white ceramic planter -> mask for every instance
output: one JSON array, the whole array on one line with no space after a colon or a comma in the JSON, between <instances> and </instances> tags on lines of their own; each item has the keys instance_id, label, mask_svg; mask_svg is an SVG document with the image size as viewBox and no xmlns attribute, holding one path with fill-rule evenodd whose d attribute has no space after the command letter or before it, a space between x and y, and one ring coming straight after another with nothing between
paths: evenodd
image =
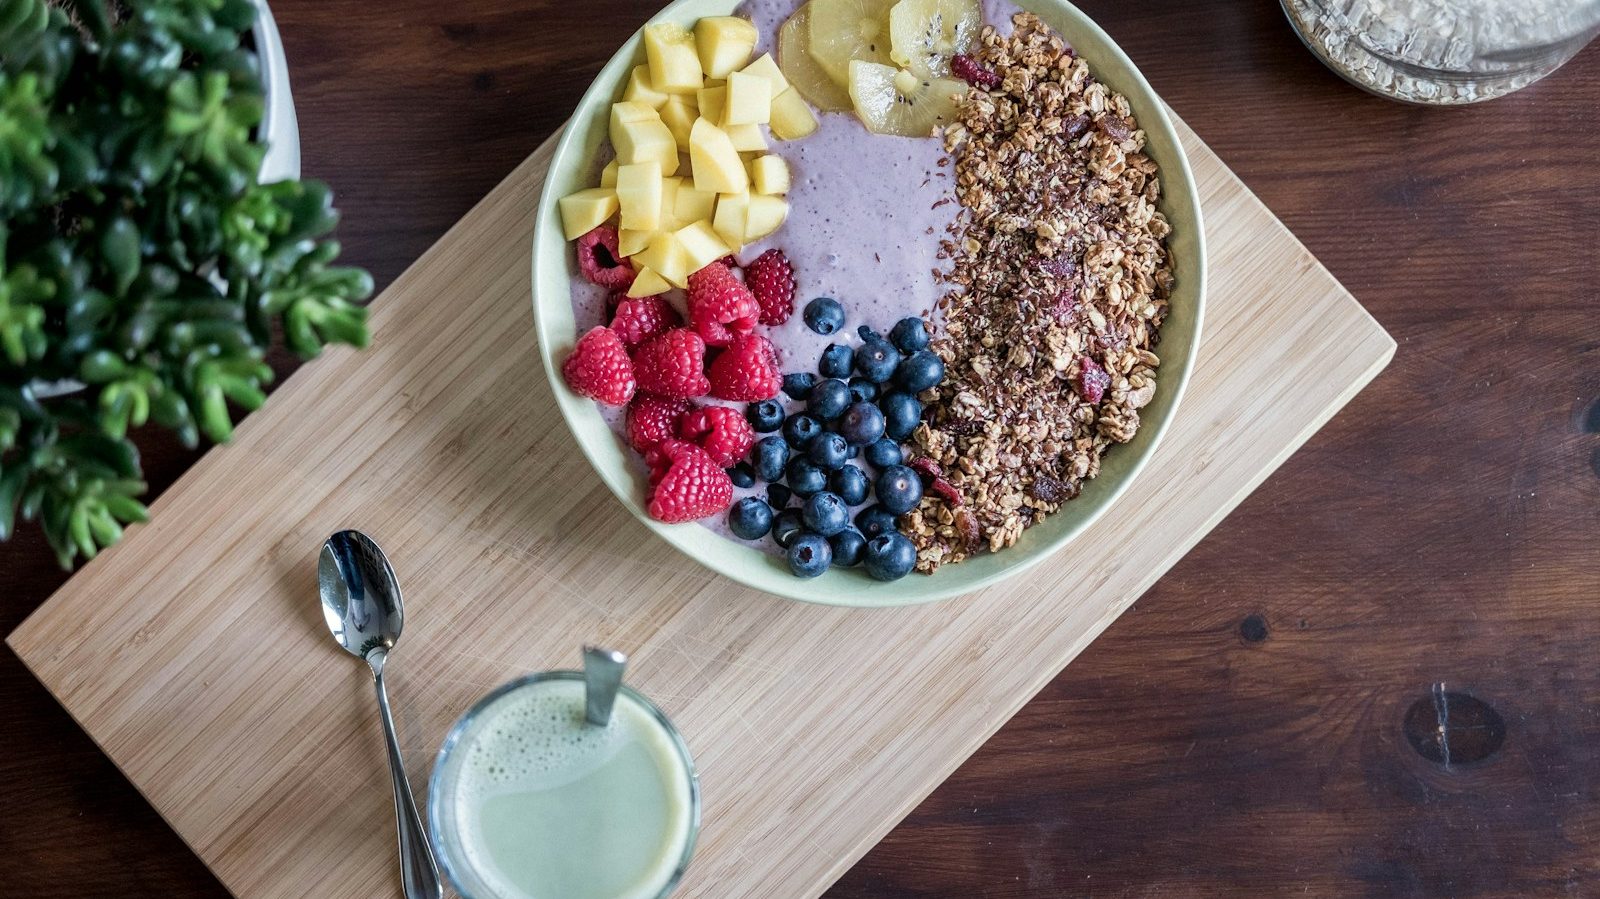
<instances>
[{"instance_id":1,"label":"white ceramic planter","mask_svg":"<svg viewBox=\"0 0 1600 899\"><path fill-rule=\"evenodd\" d=\"M266 183L298 178L301 172L301 161L298 125L290 88L287 62L279 32L266 0L254 0L259 12L252 33L262 78L265 107L259 133L268 146L260 171L259 181ZM74 378L57 381L34 381L31 385L36 398L47 399L75 393L85 386Z\"/></svg>"},{"instance_id":2,"label":"white ceramic planter","mask_svg":"<svg viewBox=\"0 0 1600 899\"><path fill-rule=\"evenodd\" d=\"M265 106L260 132L269 147L260 171L260 180L265 183L298 178L301 172L301 161L298 125L291 94L287 62L279 32L266 0L255 0L259 13L253 32L263 82Z\"/></svg>"}]
</instances>

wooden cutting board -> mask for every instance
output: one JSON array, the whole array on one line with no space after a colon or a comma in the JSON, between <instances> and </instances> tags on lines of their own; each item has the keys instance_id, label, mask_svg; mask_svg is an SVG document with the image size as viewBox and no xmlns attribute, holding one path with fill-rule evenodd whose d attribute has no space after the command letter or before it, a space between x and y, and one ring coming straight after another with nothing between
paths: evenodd
<instances>
[{"instance_id":1,"label":"wooden cutting board","mask_svg":"<svg viewBox=\"0 0 1600 899\"><path fill-rule=\"evenodd\" d=\"M820 893L950 773L1385 365L1395 348L1388 335L1208 149L1179 123L1198 180L1212 258L1207 327L1190 390L1150 466L1092 529L1025 575L980 593L928 606L874 612L798 604L748 590L691 564L633 520L587 467L558 416L534 353L528 259L535 202L554 140L541 147L375 301L370 351L332 351L291 378L227 447L212 451L154 505L152 521L87 566L9 637L9 644L232 892L241 897L390 897L397 894L391 798L369 677L329 639L318 612L314 568L321 539L344 526L367 530L389 551L408 597L408 630L389 672L402 743L420 796L445 729L480 694L521 672L577 665L579 643L594 640L632 655L631 682L664 706L683 730L700 766L705 802L700 847L679 895L792 899Z\"/></svg>"}]
</instances>

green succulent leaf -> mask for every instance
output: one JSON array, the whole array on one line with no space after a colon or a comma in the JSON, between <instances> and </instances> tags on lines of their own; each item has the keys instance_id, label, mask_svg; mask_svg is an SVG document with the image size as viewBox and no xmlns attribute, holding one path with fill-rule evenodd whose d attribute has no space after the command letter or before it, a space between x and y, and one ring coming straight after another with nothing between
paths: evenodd
<instances>
[{"instance_id":1,"label":"green succulent leaf","mask_svg":"<svg viewBox=\"0 0 1600 899\"><path fill-rule=\"evenodd\" d=\"M238 417L262 405L274 372L263 360L278 330L291 350L309 358L330 343L367 344L364 299L373 291L370 275L336 264L340 247L327 237L339 220L327 185L313 181L257 182L265 147L257 131L264 111L259 61L244 34L256 20L254 0L0 0L0 541L22 522L37 522L64 567L96 555L146 516L141 468L132 434L147 424L169 429L188 446L230 439ZM33 386L67 379L84 385L78 392L41 400Z\"/></svg>"},{"instance_id":2,"label":"green succulent leaf","mask_svg":"<svg viewBox=\"0 0 1600 899\"><path fill-rule=\"evenodd\" d=\"M55 189L60 172L50 154L56 138L49 123L47 102L38 74L29 72L15 74L0 68L0 209L20 209L49 197ZM0 36L0 46L11 43L15 38Z\"/></svg>"}]
</instances>

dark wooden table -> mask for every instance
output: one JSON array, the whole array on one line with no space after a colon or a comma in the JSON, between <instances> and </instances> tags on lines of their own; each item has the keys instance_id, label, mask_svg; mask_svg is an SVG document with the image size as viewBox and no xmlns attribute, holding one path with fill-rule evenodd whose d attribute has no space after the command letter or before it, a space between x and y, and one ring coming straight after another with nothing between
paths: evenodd
<instances>
[{"instance_id":1,"label":"dark wooden table","mask_svg":"<svg viewBox=\"0 0 1600 899\"><path fill-rule=\"evenodd\" d=\"M1391 367L828 893L832 898L1270 895L1600 896L1600 50L1591 48L1545 82L1498 102L1464 110L1416 110L1363 95L1326 72L1298 43L1275 4L1258 0L1084 0L1163 96L1389 329L1401 346ZM655 6L618 0L400 0L274 0L291 62L308 174L333 182L341 202L346 256L387 283L560 124L598 67ZM224 896L222 888L9 652L0 659L0 897ZM0 549L0 633L20 624L65 578L32 530ZM143 441L150 480L159 492L197 458L154 433Z\"/></svg>"}]
</instances>

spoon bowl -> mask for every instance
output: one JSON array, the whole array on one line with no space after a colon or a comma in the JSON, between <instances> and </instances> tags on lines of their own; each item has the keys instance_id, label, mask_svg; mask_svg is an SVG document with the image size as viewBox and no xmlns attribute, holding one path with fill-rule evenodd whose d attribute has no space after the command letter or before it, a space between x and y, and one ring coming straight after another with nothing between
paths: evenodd
<instances>
[{"instance_id":1,"label":"spoon bowl","mask_svg":"<svg viewBox=\"0 0 1600 899\"><path fill-rule=\"evenodd\" d=\"M333 534L323 544L318 565L318 581L324 619L336 641L347 651L378 667L402 634L404 617L401 592L393 569L383 552L370 537L358 531L346 530Z\"/></svg>"}]
</instances>

